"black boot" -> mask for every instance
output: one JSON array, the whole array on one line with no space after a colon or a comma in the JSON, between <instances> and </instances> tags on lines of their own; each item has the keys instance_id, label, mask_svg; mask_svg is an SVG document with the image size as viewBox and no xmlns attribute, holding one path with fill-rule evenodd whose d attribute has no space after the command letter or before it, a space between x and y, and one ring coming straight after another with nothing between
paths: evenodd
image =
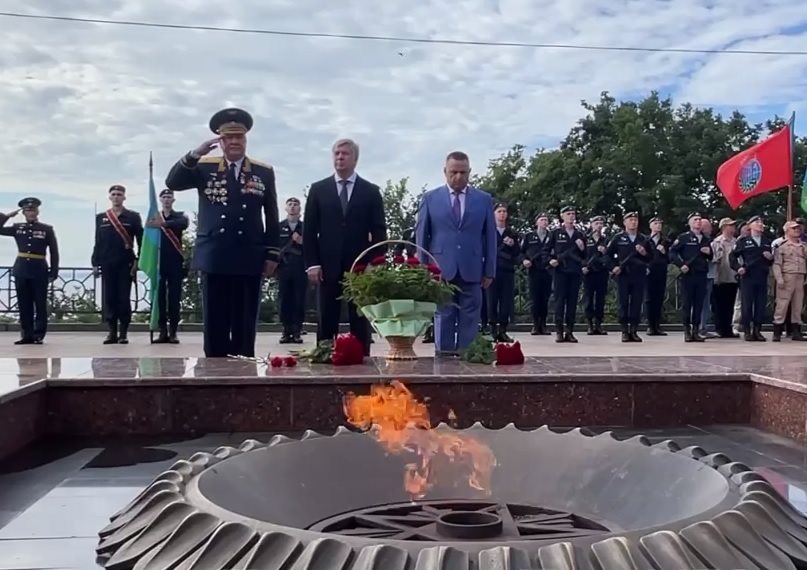
<instances>
[{"instance_id":1,"label":"black boot","mask_svg":"<svg viewBox=\"0 0 807 570\"><path fill-rule=\"evenodd\" d=\"M685 342L694 342L692 330L692 327L688 325L685 325L685 331L684 336Z\"/></svg>"},{"instance_id":2,"label":"black boot","mask_svg":"<svg viewBox=\"0 0 807 570\"><path fill-rule=\"evenodd\" d=\"M167 329L163 327L161 327L159 335L153 342L156 344L164 344L169 342L169 335Z\"/></svg>"},{"instance_id":3,"label":"black boot","mask_svg":"<svg viewBox=\"0 0 807 570\"><path fill-rule=\"evenodd\" d=\"M118 341L118 334L117 325L116 321L108 324L109 331L107 336L103 342L103 344L116 344Z\"/></svg>"},{"instance_id":4,"label":"black boot","mask_svg":"<svg viewBox=\"0 0 807 570\"><path fill-rule=\"evenodd\" d=\"M547 336L547 335L551 335L551 333L548 329L546 323L546 318L544 317L539 320L539 325L540 335Z\"/></svg>"},{"instance_id":5,"label":"black boot","mask_svg":"<svg viewBox=\"0 0 807 570\"><path fill-rule=\"evenodd\" d=\"M424 335L424 337L422 343L425 344L433 344L435 339L434 338L434 330L432 325L430 325L427 329Z\"/></svg>"},{"instance_id":6,"label":"black boot","mask_svg":"<svg viewBox=\"0 0 807 570\"><path fill-rule=\"evenodd\" d=\"M781 338L783 330L783 325L774 323L773 326L773 332L772 341L775 342L781 342Z\"/></svg>"},{"instance_id":7,"label":"black boot","mask_svg":"<svg viewBox=\"0 0 807 570\"><path fill-rule=\"evenodd\" d=\"M557 322L555 326L556 330L556 337L555 342L560 343L566 342L566 338L564 334L564 328L562 324Z\"/></svg>"},{"instance_id":8,"label":"black boot","mask_svg":"<svg viewBox=\"0 0 807 570\"><path fill-rule=\"evenodd\" d=\"M591 336L596 334L594 325L593 321L590 317L588 320L587 318L587 335Z\"/></svg>"},{"instance_id":9,"label":"black boot","mask_svg":"<svg viewBox=\"0 0 807 570\"><path fill-rule=\"evenodd\" d=\"M761 332L761 326L757 325L753 325L753 334L754 340L761 342L763 342L767 341L766 337L763 336Z\"/></svg>"},{"instance_id":10,"label":"black boot","mask_svg":"<svg viewBox=\"0 0 807 570\"><path fill-rule=\"evenodd\" d=\"M539 321L535 320L531 329L530 334L532 336L536 336L541 334L539 327Z\"/></svg>"},{"instance_id":11,"label":"black boot","mask_svg":"<svg viewBox=\"0 0 807 570\"><path fill-rule=\"evenodd\" d=\"M573 332L573 326L568 326L565 333L564 337L566 342L575 343L579 342L578 341L574 335Z\"/></svg>"},{"instance_id":12,"label":"black boot","mask_svg":"<svg viewBox=\"0 0 807 570\"><path fill-rule=\"evenodd\" d=\"M128 344L128 324L120 324L120 332L118 338L118 344Z\"/></svg>"},{"instance_id":13,"label":"black boot","mask_svg":"<svg viewBox=\"0 0 807 570\"><path fill-rule=\"evenodd\" d=\"M623 324L621 328L622 331L621 336L621 341L624 342L632 342L632 338L630 334L628 325Z\"/></svg>"},{"instance_id":14,"label":"black boot","mask_svg":"<svg viewBox=\"0 0 807 570\"><path fill-rule=\"evenodd\" d=\"M747 327L743 327L743 331L744 341L748 342L752 342L756 341L756 339L753 333L751 326Z\"/></svg>"},{"instance_id":15,"label":"black boot","mask_svg":"<svg viewBox=\"0 0 807 570\"><path fill-rule=\"evenodd\" d=\"M498 331L498 342L507 343L513 343L514 339L507 334L506 329L506 325L500 325Z\"/></svg>"},{"instance_id":16,"label":"black boot","mask_svg":"<svg viewBox=\"0 0 807 570\"><path fill-rule=\"evenodd\" d=\"M801 324L793 324L793 331L791 337L792 341L807 341L807 338L804 337L801 330Z\"/></svg>"},{"instance_id":17,"label":"black boot","mask_svg":"<svg viewBox=\"0 0 807 570\"><path fill-rule=\"evenodd\" d=\"M692 330L692 341L695 342L705 342L705 337L701 336L698 330L700 328L693 325Z\"/></svg>"},{"instance_id":18,"label":"black boot","mask_svg":"<svg viewBox=\"0 0 807 570\"><path fill-rule=\"evenodd\" d=\"M630 329L630 334L632 342L643 342L643 340L638 334L638 325L631 325L629 331Z\"/></svg>"},{"instance_id":19,"label":"black boot","mask_svg":"<svg viewBox=\"0 0 807 570\"><path fill-rule=\"evenodd\" d=\"M602 320L600 319L595 319L594 328L594 334L599 336L603 336L608 334L606 330L603 329L602 324Z\"/></svg>"},{"instance_id":20,"label":"black boot","mask_svg":"<svg viewBox=\"0 0 807 570\"><path fill-rule=\"evenodd\" d=\"M179 344L179 340L177 336L177 331L178 327L177 324L172 323L169 328L169 335L168 342L171 344Z\"/></svg>"},{"instance_id":21,"label":"black boot","mask_svg":"<svg viewBox=\"0 0 807 570\"><path fill-rule=\"evenodd\" d=\"M284 327L284 329L279 340L279 344L288 344L292 342L292 336L288 328Z\"/></svg>"}]
</instances>

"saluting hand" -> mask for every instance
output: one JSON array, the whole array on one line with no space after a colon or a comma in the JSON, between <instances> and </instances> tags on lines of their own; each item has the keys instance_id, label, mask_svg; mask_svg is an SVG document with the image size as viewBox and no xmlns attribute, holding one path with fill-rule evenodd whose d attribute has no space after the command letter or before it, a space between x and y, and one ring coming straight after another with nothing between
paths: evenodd
<instances>
[{"instance_id":1,"label":"saluting hand","mask_svg":"<svg viewBox=\"0 0 807 570\"><path fill-rule=\"evenodd\" d=\"M12 218L16 216L20 211L20 209L16 209L4 215L8 218Z\"/></svg>"},{"instance_id":2,"label":"saluting hand","mask_svg":"<svg viewBox=\"0 0 807 570\"><path fill-rule=\"evenodd\" d=\"M204 156L208 154L221 143L221 137L218 137L211 139L204 142L194 149L194 153L200 156Z\"/></svg>"}]
</instances>

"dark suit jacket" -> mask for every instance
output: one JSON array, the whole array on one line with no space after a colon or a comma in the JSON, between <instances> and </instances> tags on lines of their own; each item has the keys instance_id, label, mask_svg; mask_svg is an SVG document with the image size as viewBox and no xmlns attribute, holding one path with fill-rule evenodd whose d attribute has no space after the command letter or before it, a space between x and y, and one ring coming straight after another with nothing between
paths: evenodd
<instances>
[{"instance_id":1,"label":"dark suit jacket","mask_svg":"<svg viewBox=\"0 0 807 570\"><path fill-rule=\"evenodd\" d=\"M321 266L324 281L340 281L344 272L349 271L352 264L359 254L372 244L378 243L387 239L383 200L378 186L357 176L348 205L347 214L343 215L336 182L332 175L311 185L305 205L303 242L306 267ZM365 255L361 263L366 263L373 257L384 253L385 248L379 248Z\"/></svg>"}]
</instances>

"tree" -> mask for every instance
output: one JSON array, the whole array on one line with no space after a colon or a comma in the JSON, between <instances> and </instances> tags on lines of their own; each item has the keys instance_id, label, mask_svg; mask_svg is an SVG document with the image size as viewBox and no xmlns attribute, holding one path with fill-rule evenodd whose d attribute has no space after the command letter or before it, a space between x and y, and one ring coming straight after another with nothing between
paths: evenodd
<instances>
[{"instance_id":1,"label":"tree","mask_svg":"<svg viewBox=\"0 0 807 570\"><path fill-rule=\"evenodd\" d=\"M424 188L416 195L412 195L407 186L409 178L403 178L396 183L388 179L381 191L385 212L385 219L387 227L387 233L390 239L401 239L407 229L414 227L419 203L424 192Z\"/></svg>"}]
</instances>

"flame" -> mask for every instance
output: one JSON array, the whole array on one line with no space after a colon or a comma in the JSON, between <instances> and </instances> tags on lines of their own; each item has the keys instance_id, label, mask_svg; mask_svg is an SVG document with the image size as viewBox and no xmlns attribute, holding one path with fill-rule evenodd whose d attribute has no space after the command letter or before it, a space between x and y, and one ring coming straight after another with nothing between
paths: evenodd
<instances>
[{"instance_id":1,"label":"flame","mask_svg":"<svg viewBox=\"0 0 807 570\"><path fill-rule=\"evenodd\" d=\"M423 498L434 485L443 471L461 470L470 487L490 496L492 470L497 462L489 447L466 434L438 431L433 430L426 404L417 400L404 384L393 380L389 385L373 385L369 395L357 396L350 392L344 398L344 411L348 422L355 427L370 432L388 452L398 454L406 451L416 453L418 458L416 462L405 465L404 488L413 500ZM449 420L456 421L456 415L450 409Z\"/></svg>"}]
</instances>

